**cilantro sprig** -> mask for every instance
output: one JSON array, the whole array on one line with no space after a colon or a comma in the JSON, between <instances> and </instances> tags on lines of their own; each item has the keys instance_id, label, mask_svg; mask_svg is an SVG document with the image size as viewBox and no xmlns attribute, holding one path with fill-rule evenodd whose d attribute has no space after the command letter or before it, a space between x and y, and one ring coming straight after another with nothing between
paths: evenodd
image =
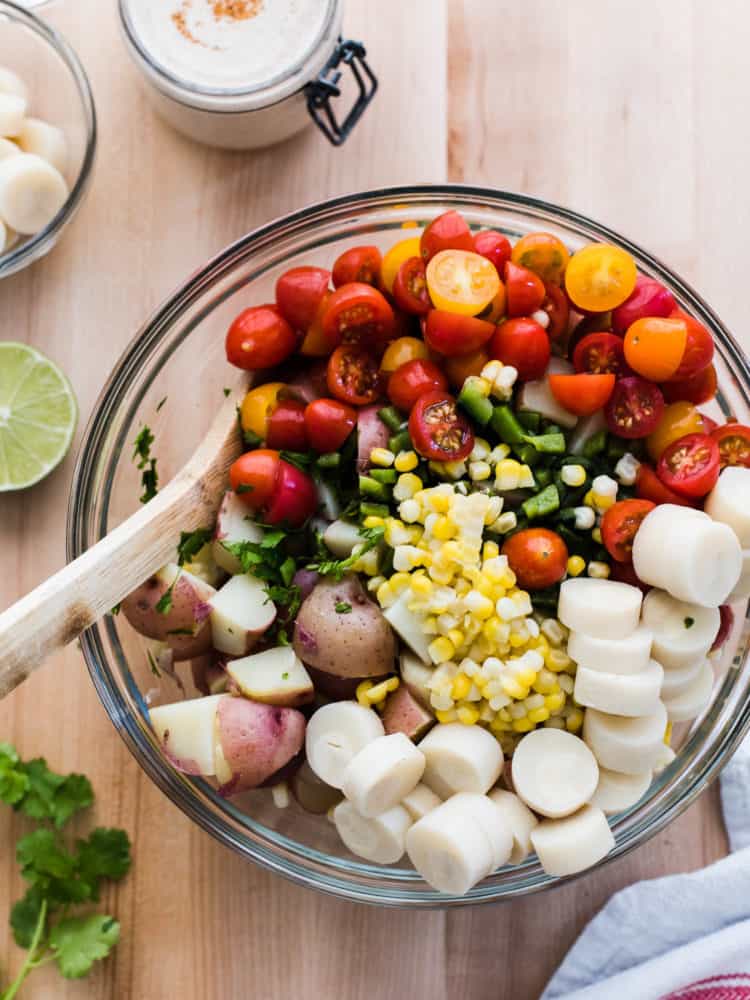
<instances>
[{"instance_id":1,"label":"cilantro sprig","mask_svg":"<svg viewBox=\"0 0 750 1000\"><path fill-rule=\"evenodd\" d=\"M148 425L144 425L134 440L134 449L132 458L141 472L141 483L143 492L140 498L140 502L145 504L158 493L158 483L157 460L151 453L151 447L155 441L154 435Z\"/></svg>"},{"instance_id":2,"label":"cilantro sprig","mask_svg":"<svg viewBox=\"0 0 750 1000\"><path fill-rule=\"evenodd\" d=\"M193 559L207 543L211 541L213 534L212 529L201 528L191 532L181 532L180 540L178 544L178 564L181 566L192 561Z\"/></svg>"},{"instance_id":3,"label":"cilantro sprig","mask_svg":"<svg viewBox=\"0 0 750 1000\"><path fill-rule=\"evenodd\" d=\"M357 545L350 556L341 560L331 559L329 551L320 537L318 539L318 557L312 562L308 564L307 568L317 571L321 576L332 576L338 581L353 567L364 554L378 545L384 536L384 527L376 527L372 528L359 528L359 534L364 541Z\"/></svg>"}]
</instances>

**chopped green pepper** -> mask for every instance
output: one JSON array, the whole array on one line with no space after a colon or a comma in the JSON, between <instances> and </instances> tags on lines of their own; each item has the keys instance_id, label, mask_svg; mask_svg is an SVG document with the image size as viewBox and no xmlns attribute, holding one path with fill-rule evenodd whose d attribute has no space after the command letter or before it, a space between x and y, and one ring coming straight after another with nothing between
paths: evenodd
<instances>
[{"instance_id":1,"label":"chopped green pepper","mask_svg":"<svg viewBox=\"0 0 750 1000\"><path fill-rule=\"evenodd\" d=\"M491 420L491 427L498 435L502 441L508 444L522 444L525 439L524 429L509 406L502 403L494 408Z\"/></svg>"},{"instance_id":2,"label":"chopped green pepper","mask_svg":"<svg viewBox=\"0 0 750 1000\"><path fill-rule=\"evenodd\" d=\"M387 502L390 498L390 491L385 484L378 482L375 478L365 475L359 475L359 491L360 495Z\"/></svg>"},{"instance_id":3,"label":"chopped green pepper","mask_svg":"<svg viewBox=\"0 0 750 1000\"><path fill-rule=\"evenodd\" d=\"M402 428L404 422L400 413L392 405L378 410L378 416L383 423L394 433L398 433Z\"/></svg>"},{"instance_id":4,"label":"chopped green pepper","mask_svg":"<svg viewBox=\"0 0 750 1000\"><path fill-rule=\"evenodd\" d=\"M482 426L486 426L490 421L493 415L493 405L490 399L481 392L479 385L480 380L475 376L470 376L465 379L457 400L458 404L468 413L471 418Z\"/></svg>"},{"instance_id":5,"label":"chopped green pepper","mask_svg":"<svg viewBox=\"0 0 750 1000\"><path fill-rule=\"evenodd\" d=\"M526 436L525 441L532 446L539 452L543 454L564 454L566 447L565 436L561 433L553 433L545 432L544 434L536 436Z\"/></svg>"},{"instance_id":6,"label":"chopped green pepper","mask_svg":"<svg viewBox=\"0 0 750 1000\"><path fill-rule=\"evenodd\" d=\"M556 486L553 484L544 488L540 493L536 494L525 501L521 506L528 519L531 520L547 516L553 513L559 509L560 505L559 495Z\"/></svg>"}]
</instances>

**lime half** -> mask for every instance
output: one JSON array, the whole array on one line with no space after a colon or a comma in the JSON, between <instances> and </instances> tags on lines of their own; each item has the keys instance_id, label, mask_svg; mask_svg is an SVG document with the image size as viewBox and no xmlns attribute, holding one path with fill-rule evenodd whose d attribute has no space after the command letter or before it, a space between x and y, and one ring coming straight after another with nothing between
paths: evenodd
<instances>
[{"instance_id":1,"label":"lime half","mask_svg":"<svg viewBox=\"0 0 750 1000\"><path fill-rule=\"evenodd\" d=\"M0 492L23 489L36 483L47 475L63 459L70 447L77 421L77 404L69 381L54 363L36 350L24 344L13 342L0 342Z\"/></svg>"}]
</instances>

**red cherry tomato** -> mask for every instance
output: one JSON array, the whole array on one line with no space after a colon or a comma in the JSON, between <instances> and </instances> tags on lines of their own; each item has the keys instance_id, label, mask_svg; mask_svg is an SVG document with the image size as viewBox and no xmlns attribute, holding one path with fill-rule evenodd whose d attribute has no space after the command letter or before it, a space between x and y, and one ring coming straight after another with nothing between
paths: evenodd
<instances>
[{"instance_id":1,"label":"red cherry tomato","mask_svg":"<svg viewBox=\"0 0 750 1000\"><path fill-rule=\"evenodd\" d=\"M720 468L719 446L713 437L703 434L690 434L672 443L662 454L657 465L657 475L665 485L675 492L687 497L703 497L712 489L718 479Z\"/></svg>"},{"instance_id":2,"label":"red cherry tomato","mask_svg":"<svg viewBox=\"0 0 750 1000\"><path fill-rule=\"evenodd\" d=\"M327 370L327 382L329 390L336 399L351 405L362 406L375 402L380 395L381 388L379 366L375 357L363 348L355 345L342 345L334 350L329 360Z\"/></svg>"},{"instance_id":3,"label":"red cherry tomato","mask_svg":"<svg viewBox=\"0 0 750 1000\"><path fill-rule=\"evenodd\" d=\"M506 261L504 272L508 315L512 317L527 316L541 308L547 294L544 283L540 277L532 271L511 261Z\"/></svg>"},{"instance_id":4,"label":"red cherry tomato","mask_svg":"<svg viewBox=\"0 0 750 1000\"><path fill-rule=\"evenodd\" d=\"M476 351L491 339L496 329L494 324L478 318L440 310L433 309L427 314L424 329L424 339L428 346L438 353L449 357L470 354Z\"/></svg>"},{"instance_id":5,"label":"red cherry tomato","mask_svg":"<svg viewBox=\"0 0 750 1000\"><path fill-rule=\"evenodd\" d=\"M287 524L291 527L299 527L316 512L318 501L316 486L308 475L284 460L280 460L278 478L272 498L263 516L267 524Z\"/></svg>"},{"instance_id":6,"label":"red cherry tomato","mask_svg":"<svg viewBox=\"0 0 750 1000\"><path fill-rule=\"evenodd\" d=\"M387 390L388 396L393 405L405 412L409 412L420 396L429 391L445 391L448 387L447 377L436 364L428 360L422 359L414 359L400 366L390 377Z\"/></svg>"},{"instance_id":7,"label":"red cherry tomato","mask_svg":"<svg viewBox=\"0 0 750 1000\"><path fill-rule=\"evenodd\" d=\"M455 399L444 391L431 391L420 396L412 409L409 419L409 432L417 452L425 458L435 461L458 461L468 457L474 446L474 435L468 422L457 410Z\"/></svg>"},{"instance_id":8,"label":"red cherry tomato","mask_svg":"<svg viewBox=\"0 0 750 1000\"><path fill-rule=\"evenodd\" d=\"M644 583L637 575L631 562L626 563L614 561L611 565L611 579L637 587L645 594L651 589L650 585Z\"/></svg>"},{"instance_id":9,"label":"red cherry tomato","mask_svg":"<svg viewBox=\"0 0 750 1000\"><path fill-rule=\"evenodd\" d=\"M343 252L334 263L332 274L333 286L337 288L349 283L362 283L376 286L380 284L382 257L380 250L376 246L368 245L351 248Z\"/></svg>"},{"instance_id":10,"label":"red cherry tomato","mask_svg":"<svg viewBox=\"0 0 750 1000\"><path fill-rule=\"evenodd\" d=\"M545 298L540 307L548 314L549 322L546 332L552 342L558 342L562 341L568 330L570 307L568 299L562 288L558 285L547 283L545 287Z\"/></svg>"},{"instance_id":11,"label":"red cherry tomato","mask_svg":"<svg viewBox=\"0 0 750 1000\"><path fill-rule=\"evenodd\" d=\"M737 423L728 423L711 430L711 436L717 443L719 450L720 469L729 466L741 466L750 467L750 427Z\"/></svg>"},{"instance_id":12,"label":"red cherry tomato","mask_svg":"<svg viewBox=\"0 0 750 1000\"><path fill-rule=\"evenodd\" d=\"M305 410L304 417L308 440L311 448L321 453L337 452L347 439L357 423L357 414L353 408L335 399L321 398L309 403Z\"/></svg>"},{"instance_id":13,"label":"red cherry tomato","mask_svg":"<svg viewBox=\"0 0 750 1000\"><path fill-rule=\"evenodd\" d=\"M601 531L603 543L612 558L619 562L631 562L633 541L643 519L656 506L652 501L643 499L627 499L617 502L605 512L601 524Z\"/></svg>"},{"instance_id":14,"label":"red cherry tomato","mask_svg":"<svg viewBox=\"0 0 750 1000\"><path fill-rule=\"evenodd\" d=\"M419 257L413 257L408 259L400 266L393 283L393 296L398 306L406 312L417 315L424 315L432 308L427 286L425 262Z\"/></svg>"},{"instance_id":15,"label":"red cherry tomato","mask_svg":"<svg viewBox=\"0 0 750 1000\"><path fill-rule=\"evenodd\" d=\"M637 278L634 290L626 300L612 311L612 330L617 334L624 335L627 330L635 321L645 318L665 318L670 316L675 307L675 301L672 293L656 280L639 274Z\"/></svg>"},{"instance_id":16,"label":"red cherry tomato","mask_svg":"<svg viewBox=\"0 0 750 1000\"><path fill-rule=\"evenodd\" d=\"M280 458L278 451L267 449L257 449L241 455L230 467L229 474L231 487L247 507L254 511L263 510L270 502L275 490L278 478Z\"/></svg>"},{"instance_id":17,"label":"red cherry tomato","mask_svg":"<svg viewBox=\"0 0 750 1000\"><path fill-rule=\"evenodd\" d=\"M457 211L451 210L439 216L428 225L421 236L420 247L423 260L426 264L434 255L443 250L452 249L474 251L474 241L468 225L465 220Z\"/></svg>"},{"instance_id":18,"label":"red cherry tomato","mask_svg":"<svg viewBox=\"0 0 750 1000\"><path fill-rule=\"evenodd\" d=\"M322 317L322 332L331 349L342 343L354 343L380 351L395 335L394 311L381 292L367 284L354 282L342 286L331 294Z\"/></svg>"},{"instance_id":19,"label":"red cherry tomato","mask_svg":"<svg viewBox=\"0 0 750 1000\"><path fill-rule=\"evenodd\" d=\"M620 377L631 373L625 359L622 338L607 332L595 332L587 335L580 340L576 346L573 355L573 363L576 371L597 374L612 373Z\"/></svg>"},{"instance_id":20,"label":"red cherry tomato","mask_svg":"<svg viewBox=\"0 0 750 1000\"><path fill-rule=\"evenodd\" d=\"M636 493L639 498L650 501L657 505L666 503L692 507L692 503L664 485L649 465L642 463L638 469L635 487Z\"/></svg>"},{"instance_id":21,"label":"red cherry tomato","mask_svg":"<svg viewBox=\"0 0 750 1000\"><path fill-rule=\"evenodd\" d=\"M308 442L305 424L305 404L299 401L290 399L280 400L269 417L266 442L269 447L275 449L285 449L291 451L305 451L308 446Z\"/></svg>"},{"instance_id":22,"label":"red cherry tomato","mask_svg":"<svg viewBox=\"0 0 750 1000\"><path fill-rule=\"evenodd\" d=\"M278 309L290 325L296 330L307 331L315 318L318 308L328 289L332 272L318 267L303 266L294 268L286 272L277 280L275 293Z\"/></svg>"},{"instance_id":23,"label":"red cherry tomato","mask_svg":"<svg viewBox=\"0 0 750 1000\"><path fill-rule=\"evenodd\" d=\"M714 351L714 342L711 334L704 325L680 309L674 309L669 318L684 320L687 328L687 336L686 343L680 364L675 373L671 376L670 381L680 381L694 376L705 369L712 362Z\"/></svg>"},{"instance_id":24,"label":"red cherry tomato","mask_svg":"<svg viewBox=\"0 0 750 1000\"><path fill-rule=\"evenodd\" d=\"M489 347L491 357L516 368L520 381L528 381L541 378L545 373L550 357L550 343L545 329L533 319L517 317L506 321L498 325Z\"/></svg>"},{"instance_id":25,"label":"red cherry tomato","mask_svg":"<svg viewBox=\"0 0 750 1000\"><path fill-rule=\"evenodd\" d=\"M709 364L706 368L694 375L683 380L676 381L670 380L662 385L662 390L666 400L669 403L685 400L697 405L707 402L715 397L717 389L717 377L715 368L713 364Z\"/></svg>"},{"instance_id":26,"label":"red cherry tomato","mask_svg":"<svg viewBox=\"0 0 750 1000\"><path fill-rule=\"evenodd\" d=\"M712 652L721 647L726 641L730 634L734 624L734 613L731 606L725 604L719 607L720 617L720 624L715 638L710 650Z\"/></svg>"},{"instance_id":27,"label":"red cherry tomato","mask_svg":"<svg viewBox=\"0 0 750 1000\"><path fill-rule=\"evenodd\" d=\"M262 305L249 308L238 315L229 328L226 338L226 354L229 362L239 368L246 370L257 370L273 367L285 360L292 354L297 345L297 335L275 305Z\"/></svg>"},{"instance_id":28,"label":"red cherry tomato","mask_svg":"<svg viewBox=\"0 0 750 1000\"><path fill-rule=\"evenodd\" d=\"M512 251L510 241L502 234L493 230L484 230L474 235L473 246L474 251L492 262L496 267L498 274L502 275L505 263L510 259Z\"/></svg>"},{"instance_id":29,"label":"red cherry tomato","mask_svg":"<svg viewBox=\"0 0 750 1000\"><path fill-rule=\"evenodd\" d=\"M648 436L657 426L664 411L665 405L663 395L657 386L638 376L628 376L617 381L605 408L605 419L611 433L630 439L634 439Z\"/></svg>"},{"instance_id":30,"label":"red cherry tomato","mask_svg":"<svg viewBox=\"0 0 750 1000\"><path fill-rule=\"evenodd\" d=\"M588 416L603 408L612 394L615 384L615 377L613 373L595 374L581 373L572 375L568 374L550 374L549 379L550 389L559 403L570 412L580 416Z\"/></svg>"},{"instance_id":31,"label":"red cherry tomato","mask_svg":"<svg viewBox=\"0 0 750 1000\"><path fill-rule=\"evenodd\" d=\"M557 533L545 528L523 529L511 536L503 545L502 552L507 557L510 567L516 575L519 586L527 590L535 590L544 589L558 583L565 575L568 556L568 551L564 541Z\"/></svg>"}]
</instances>

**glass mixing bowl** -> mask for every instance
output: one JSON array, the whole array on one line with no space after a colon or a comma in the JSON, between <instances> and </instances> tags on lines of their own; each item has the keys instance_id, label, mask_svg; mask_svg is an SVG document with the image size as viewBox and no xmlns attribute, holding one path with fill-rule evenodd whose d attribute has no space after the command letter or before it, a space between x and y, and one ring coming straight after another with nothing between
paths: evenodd
<instances>
[{"instance_id":1,"label":"glass mixing bowl","mask_svg":"<svg viewBox=\"0 0 750 1000\"><path fill-rule=\"evenodd\" d=\"M138 507L139 475L131 460L132 441L146 422L154 432L161 482L166 482L195 448L236 373L224 361L224 334L232 318L247 305L273 300L274 280L290 266L313 263L327 267L346 246L373 242L385 248L404 235L404 225L422 224L449 208L459 210L473 226L500 229L513 239L540 228L557 234L572 250L589 241L612 241L630 250L642 271L669 286L680 305L710 327L716 342L720 392L716 406L744 422L750 422L750 371L742 351L718 317L684 281L628 239L576 213L527 197L474 187L428 186L386 189L344 197L309 207L264 226L232 245L187 280L138 331L104 388L85 434L75 473L68 519L68 556L77 557ZM345 898L388 906L448 906L497 901L546 888L560 881L546 875L533 856L520 866L503 868L462 897L445 896L431 889L409 867L374 867L348 855L327 818L303 813L296 805L276 810L267 790L230 801L221 799L208 782L177 773L163 757L148 726L146 704L180 699L180 692L169 677L156 678L149 668L145 641L120 617L109 616L82 636L83 651L97 691L116 728L147 773L180 808L217 839L252 860L299 883ZM748 636L743 607L719 671L713 701L703 716L678 734L678 755L637 806L611 820L617 844L608 861L643 843L685 809L726 763L750 725L750 672L744 670Z\"/></svg>"}]
</instances>

